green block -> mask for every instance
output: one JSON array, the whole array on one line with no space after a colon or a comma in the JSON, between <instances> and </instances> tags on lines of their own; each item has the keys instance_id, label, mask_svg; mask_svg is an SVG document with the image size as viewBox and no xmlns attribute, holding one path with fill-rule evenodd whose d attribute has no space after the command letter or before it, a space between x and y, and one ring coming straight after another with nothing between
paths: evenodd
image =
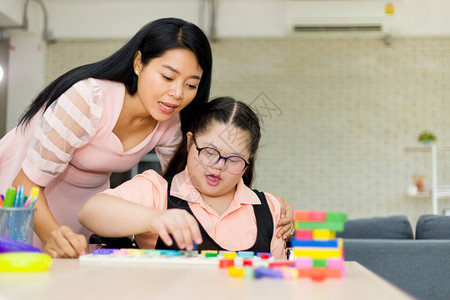
<instances>
[{"instance_id":1,"label":"green block","mask_svg":"<svg viewBox=\"0 0 450 300\"><path fill-rule=\"evenodd\" d=\"M307 229L311 230L318 229L325 229L337 232L342 232L344 229L344 222L331 221L319 222L308 222L296 221L294 226L296 230L303 229Z\"/></svg>"},{"instance_id":2,"label":"green block","mask_svg":"<svg viewBox=\"0 0 450 300\"><path fill-rule=\"evenodd\" d=\"M313 259L313 267L316 268L325 268L327 267L327 263L326 259Z\"/></svg>"},{"instance_id":3,"label":"green block","mask_svg":"<svg viewBox=\"0 0 450 300\"><path fill-rule=\"evenodd\" d=\"M218 253L205 253L205 257L217 257L218 255Z\"/></svg>"},{"instance_id":4,"label":"green block","mask_svg":"<svg viewBox=\"0 0 450 300\"><path fill-rule=\"evenodd\" d=\"M326 212L326 221L344 222L348 221L347 220L347 215L343 213L337 212Z\"/></svg>"}]
</instances>

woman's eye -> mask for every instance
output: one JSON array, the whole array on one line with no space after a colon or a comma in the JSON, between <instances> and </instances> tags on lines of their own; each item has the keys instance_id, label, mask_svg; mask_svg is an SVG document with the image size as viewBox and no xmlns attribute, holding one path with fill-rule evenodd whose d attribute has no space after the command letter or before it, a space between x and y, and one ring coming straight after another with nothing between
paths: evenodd
<instances>
[{"instance_id":1,"label":"woman's eye","mask_svg":"<svg viewBox=\"0 0 450 300\"><path fill-rule=\"evenodd\" d=\"M197 85L187 84L188 87L192 89L197 89Z\"/></svg>"},{"instance_id":2,"label":"woman's eye","mask_svg":"<svg viewBox=\"0 0 450 300\"><path fill-rule=\"evenodd\" d=\"M173 79L167 76L163 75L162 76L165 80L172 81Z\"/></svg>"}]
</instances>

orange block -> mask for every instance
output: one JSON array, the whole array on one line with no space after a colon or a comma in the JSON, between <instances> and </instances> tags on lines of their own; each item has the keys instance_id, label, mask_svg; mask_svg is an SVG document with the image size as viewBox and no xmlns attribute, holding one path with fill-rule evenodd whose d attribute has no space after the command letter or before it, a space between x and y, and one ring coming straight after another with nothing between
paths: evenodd
<instances>
[{"instance_id":1,"label":"orange block","mask_svg":"<svg viewBox=\"0 0 450 300\"><path fill-rule=\"evenodd\" d=\"M294 220L297 221L309 221L310 216L310 212L307 210L295 210L294 213Z\"/></svg>"}]
</instances>

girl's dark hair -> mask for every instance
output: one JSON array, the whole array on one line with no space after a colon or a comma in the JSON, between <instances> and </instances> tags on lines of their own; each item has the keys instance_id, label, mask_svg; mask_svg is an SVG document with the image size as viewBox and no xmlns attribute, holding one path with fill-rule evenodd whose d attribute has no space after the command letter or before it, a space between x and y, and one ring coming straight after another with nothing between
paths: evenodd
<instances>
[{"instance_id":1,"label":"girl's dark hair","mask_svg":"<svg viewBox=\"0 0 450 300\"><path fill-rule=\"evenodd\" d=\"M250 165L246 169L243 175L243 180L246 185L250 187L253 179L255 157L260 139L261 135L260 129L259 118L251 108L246 104L229 97L221 97L210 101L196 114L194 119L189 124L188 130L195 135L201 134L207 130L209 125L214 121L219 122L236 127L249 133L250 135L250 140L244 142L248 142L249 151L251 155L249 161ZM184 133L182 141L176 151L164 173L164 176L173 176L185 169L187 162L188 149L186 132ZM230 132L225 131L221 134L236 134L230 126Z\"/></svg>"},{"instance_id":2,"label":"girl's dark hair","mask_svg":"<svg viewBox=\"0 0 450 300\"><path fill-rule=\"evenodd\" d=\"M165 51L173 49L189 49L194 53L203 72L196 96L190 104L180 112L182 131L186 133L185 126L192 118L192 113L198 110L200 106L208 101L211 83L212 57L210 45L206 36L197 26L181 19L173 18L163 18L149 23L139 30L132 39L116 52L109 57L100 61L75 68L60 76L46 87L33 101L19 120L19 124L27 125L31 119L42 107L46 109L68 89L77 82L89 78L104 79L123 83L130 94L135 94L137 90L137 76L134 72L133 64L135 53L140 50L142 62L145 66L151 59L162 56Z\"/></svg>"}]
</instances>

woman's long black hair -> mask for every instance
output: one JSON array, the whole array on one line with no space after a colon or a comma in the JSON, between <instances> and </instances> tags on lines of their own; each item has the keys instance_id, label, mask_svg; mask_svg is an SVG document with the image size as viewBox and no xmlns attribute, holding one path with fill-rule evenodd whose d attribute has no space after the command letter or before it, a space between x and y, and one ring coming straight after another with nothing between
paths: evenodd
<instances>
[{"instance_id":1,"label":"woman's long black hair","mask_svg":"<svg viewBox=\"0 0 450 300\"><path fill-rule=\"evenodd\" d=\"M253 179L255 157L261 136L259 118L251 108L246 104L229 97L222 97L212 100L205 105L202 110L198 111L194 118L191 121L187 129L195 135L201 134L207 130L209 125L214 121L233 126L249 133L251 139L248 141L248 149L251 155L249 161L249 165L246 169L243 175L243 180L246 185L250 187ZM163 175L166 176L173 176L185 169L187 162L188 149L186 133L184 133L183 138L173 157L169 163ZM233 134L232 131L223 134Z\"/></svg>"},{"instance_id":2,"label":"woman's long black hair","mask_svg":"<svg viewBox=\"0 0 450 300\"><path fill-rule=\"evenodd\" d=\"M211 83L212 57L210 45L206 36L197 26L181 19L173 18L163 18L149 23L139 30L132 39L116 52L109 57L100 61L75 68L60 76L46 87L33 101L19 120L19 125L27 125L35 114L43 107L46 109L68 89L78 81L88 78L105 79L123 83L130 94L135 94L137 90L137 76L134 72L133 63L135 53L140 50L142 62L145 66L153 58L162 56L165 51L173 49L189 49L194 53L203 72L196 96L190 104L182 110L180 114L183 134L187 123L191 122L193 112L197 111L199 107L208 101Z\"/></svg>"}]
</instances>

